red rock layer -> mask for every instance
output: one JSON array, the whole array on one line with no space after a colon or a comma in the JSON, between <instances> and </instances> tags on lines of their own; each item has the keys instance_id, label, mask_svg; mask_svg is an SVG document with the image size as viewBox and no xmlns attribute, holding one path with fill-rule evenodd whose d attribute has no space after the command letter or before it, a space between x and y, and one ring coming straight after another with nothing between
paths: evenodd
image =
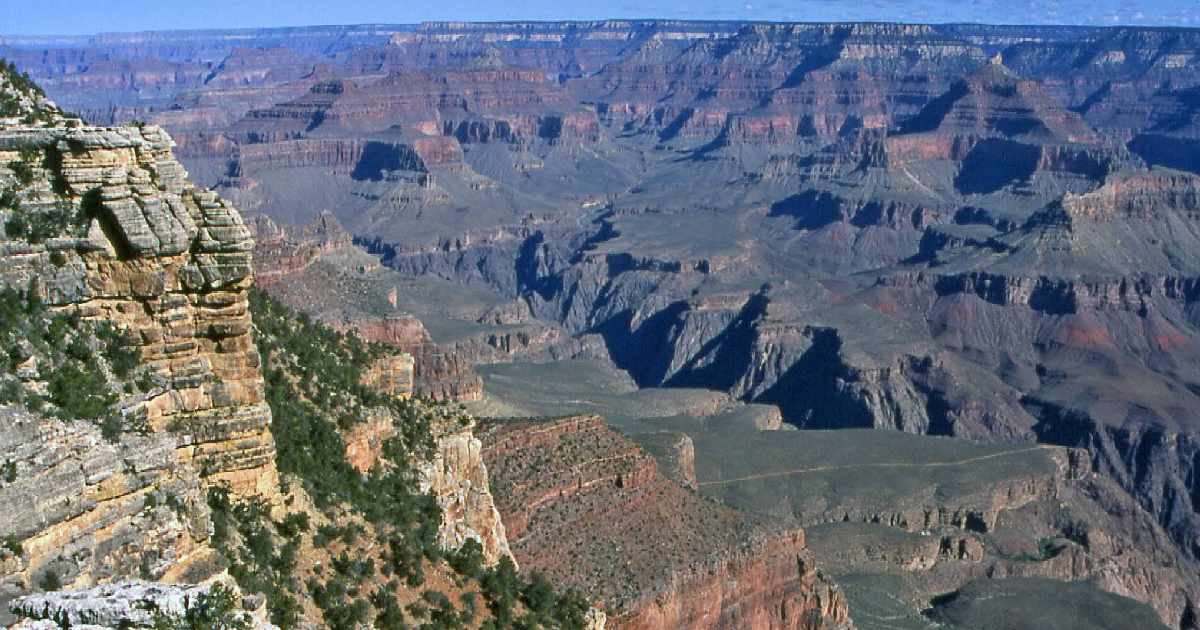
<instances>
[{"instance_id":1,"label":"red rock layer","mask_svg":"<svg viewBox=\"0 0 1200 630\"><path fill-rule=\"evenodd\" d=\"M546 422L515 422L484 428L481 437L494 495L508 532L511 550L523 569L544 573L556 582L574 585L605 605L611 627L643 629L691 628L704 629L762 628L791 630L846 627L849 623L845 597L812 567L801 529L750 517L709 501L660 474L653 459L637 445L612 430L598 416L581 416Z\"/></svg>"},{"instance_id":2,"label":"red rock layer","mask_svg":"<svg viewBox=\"0 0 1200 630\"><path fill-rule=\"evenodd\" d=\"M437 400L469 401L483 399L483 381L473 370L470 361L459 352L441 347L432 340L420 320L410 315L399 315L354 325L360 335L369 340L389 344L413 356L415 362L414 383L417 394Z\"/></svg>"}]
</instances>

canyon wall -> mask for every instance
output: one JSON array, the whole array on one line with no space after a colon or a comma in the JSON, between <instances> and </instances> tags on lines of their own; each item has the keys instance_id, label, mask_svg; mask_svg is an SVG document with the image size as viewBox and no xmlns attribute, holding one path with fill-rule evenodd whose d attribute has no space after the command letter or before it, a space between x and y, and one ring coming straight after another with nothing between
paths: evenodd
<instances>
[{"instance_id":1,"label":"canyon wall","mask_svg":"<svg viewBox=\"0 0 1200 630\"><path fill-rule=\"evenodd\" d=\"M251 232L235 209L215 193L197 188L171 153L172 139L158 127L89 128L0 75L0 96L16 101L24 116L0 119L0 177L3 187L0 279L6 303L4 334L50 324L45 339L17 339L3 375L5 404L0 405L0 454L5 466L0 495L9 511L0 522L4 545L0 553L0 623L12 623L9 604L29 617L66 616L72 624L151 623L149 612L130 602L130 597L159 602L167 612L181 613L186 588L164 585L228 583L230 559L217 551L214 530L210 490L225 488L233 499L273 510L285 502L277 468L272 419L249 303L253 274ZM421 491L435 494L441 513L438 542L450 551L471 538L480 542L489 565L509 553L470 417L447 411L433 422L431 459L415 462ZM346 433L348 463L366 470L378 465L383 442L395 432L397 419L383 409ZM380 358L361 375L362 383L394 399L413 395L413 358L397 351ZM298 236L317 253L349 245L349 236L333 221L319 221ZM251 627L268 629L262 597L233 589L234 605L254 613ZM69 377L104 381L90 384L62 376L78 362L94 372ZM270 244L285 247L269 223L255 226ZM80 406L81 395L100 402L97 409ZM21 627L42 627L43 621L23 621ZM298 493L290 489L286 503L291 507ZM289 261L305 260L302 252L289 254ZM66 588L68 592L17 597Z\"/></svg>"},{"instance_id":2,"label":"canyon wall","mask_svg":"<svg viewBox=\"0 0 1200 630\"><path fill-rule=\"evenodd\" d=\"M840 590L818 572L805 548L804 532L796 526L767 522L712 504L660 473L654 459L595 415L540 422L511 422L485 426L482 432L484 460L490 467L494 496L507 528L512 552L522 567L583 588L602 601L612 628L841 628L851 626L845 600Z\"/></svg>"}]
</instances>

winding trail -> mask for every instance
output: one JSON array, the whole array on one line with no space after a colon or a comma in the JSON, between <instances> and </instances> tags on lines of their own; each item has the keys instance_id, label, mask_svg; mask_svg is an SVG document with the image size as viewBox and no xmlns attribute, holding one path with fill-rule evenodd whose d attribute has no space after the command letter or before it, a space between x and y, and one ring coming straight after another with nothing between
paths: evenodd
<instances>
[{"instance_id":1,"label":"winding trail","mask_svg":"<svg viewBox=\"0 0 1200 630\"><path fill-rule=\"evenodd\" d=\"M698 487L722 485L767 478L789 476L799 474L837 470L872 468L928 468L957 466L1024 453L1040 450L1047 450L1061 447L1043 444L1022 449L1006 451L954 461L917 463L907 462L894 462L855 464L851 465L830 465L770 472L734 478L699 482Z\"/></svg>"}]
</instances>

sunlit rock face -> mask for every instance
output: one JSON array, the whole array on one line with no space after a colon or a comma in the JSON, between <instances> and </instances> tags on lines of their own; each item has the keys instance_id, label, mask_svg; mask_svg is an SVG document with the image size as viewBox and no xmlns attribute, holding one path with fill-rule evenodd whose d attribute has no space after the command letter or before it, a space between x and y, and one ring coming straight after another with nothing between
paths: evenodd
<instances>
[{"instance_id":1,"label":"sunlit rock face","mask_svg":"<svg viewBox=\"0 0 1200 630\"><path fill-rule=\"evenodd\" d=\"M92 128L62 114L53 104L29 94L18 100L23 114L0 122L0 179L16 200L4 211L6 233L0 243L0 285L23 290L54 313L78 316L81 321L112 325L125 349L131 351L147 385L117 393L111 411L122 424L142 429L114 437L92 422L57 420L12 407L3 408L2 455L13 469L0 490L7 508L0 532L21 544L20 554L7 551L0 572L5 600L40 583L86 586L132 576L168 581L199 581L221 570L214 551L207 544L210 526L204 490L225 483L238 495L278 496L274 441L247 307L252 240L237 211L214 193L197 189L171 153L172 139L157 127ZM63 209L76 218L53 234L27 237L17 233L13 217L52 216ZM44 372L34 366L17 374L23 388L40 392ZM0 91L12 93L14 86L0 77Z\"/></svg>"}]
</instances>

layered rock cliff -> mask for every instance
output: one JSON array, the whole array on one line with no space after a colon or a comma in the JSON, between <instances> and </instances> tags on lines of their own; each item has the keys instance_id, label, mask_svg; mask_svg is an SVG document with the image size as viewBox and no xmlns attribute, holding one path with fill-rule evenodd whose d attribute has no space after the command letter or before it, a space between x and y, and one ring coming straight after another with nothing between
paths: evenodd
<instances>
[{"instance_id":1,"label":"layered rock cliff","mask_svg":"<svg viewBox=\"0 0 1200 630\"><path fill-rule=\"evenodd\" d=\"M14 471L0 488L7 510L0 528L9 543L0 566L0 596L6 612L12 597L45 584L71 584L83 586L131 577L169 581L200 581L222 570L219 558L207 542L211 525L202 485L195 469L177 453L176 439L168 434L133 436L115 443L101 435L100 430L87 424L44 418L10 406L1 411L5 427L0 456Z\"/></svg>"},{"instance_id":2,"label":"layered rock cliff","mask_svg":"<svg viewBox=\"0 0 1200 630\"><path fill-rule=\"evenodd\" d=\"M0 72L0 94L16 103L22 116L0 119L0 219L4 226L0 267L3 307L0 332L13 351L1 374L4 475L0 495L10 510L0 522L0 599L6 608L21 594L72 587L75 591L26 597L13 605L26 627L63 623L101 627L148 626L154 611L183 616L182 597L205 598L209 590L121 580L191 584L232 578L265 593L244 599L236 587L229 596L230 616L253 604L253 627L272 628L265 615L287 627L333 619L327 601L302 590L304 577L322 578L321 571L294 570L297 547L315 548L308 519L320 518L326 527L360 528L364 511L379 520L379 506L336 507L349 500L306 483L313 471L295 465L314 438L335 449L326 465L345 483L392 483L390 501L431 500L429 507L404 513L406 518L428 519L435 535L428 553L434 575L450 574L440 554L457 552L469 540L477 542L483 569L510 555L469 417L405 402L413 393L413 358L322 328L284 351L271 344L299 318L253 322L250 312L253 241L238 212L214 193L197 189L171 154L171 137L156 127L96 128L64 115L35 91ZM309 352L322 339L362 369L322 379L320 387L281 399L278 379L268 388L264 370L291 383L328 369L327 356ZM401 516L390 513L370 530L390 546L421 544ZM298 407L336 398L342 406L305 419L319 424L322 437L292 435ZM348 235L331 220L299 235L319 251L348 245ZM381 582L382 597L395 607L421 594ZM274 556L279 539L292 546L288 556ZM276 559L269 569L258 565L264 552ZM277 359L263 366L260 348ZM274 524L274 533L263 533L261 519ZM259 546L249 551L247 539L256 534ZM269 519L274 514L291 524L286 528Z\"/></svg>"},{"instance_id":3,"label":"layered rock cliff","mask_svg":"<svg viewBox=\"0 0 1200 630\"><path fill-rule=\"evenodd\" d=\"M432 459L419 465L420 485L422 490L433 494L442 510L442 524L439 530L439 542L448 549L459 549L467 539L477 540L482 547L484 557L488 564L494 564L502 557L512 557L505 528L491 493L488 470L484 460L482 441L473 434L474 420L467 416L451 416L443 419L435 430L437 450Z\"/></svg>"},{"instance_id":4,"label":"layered rock cliff","mask_svg":"<svg viewBox=\"0 0 1200 630\"><path fill-rule=\"evenodd\" d=\"M82 222L75 232L32 243L9 234L3 272L6 286L35 286L41 300L52 308L115 325L163 387L121 405L121 415L143 421L153 430L175 434L180 455L212 482L229 481L243 493L268 493L275 484L272 469L274 445L269 432L270 411L263 399L257 352L252 343L245 291L251 281L250 256L252 241L238 214L214 194L198 190L187 181L182 167L170 156L170 138L158 128L105 129L59 126L5 129L0 138L10 162L22 159L38 184L20 190L18 207L8 214L48 212L53 208L69 208Z\"/></svg>"},{"instance_id":5,"label":"layered rock cliff","mask_svg":"<svg viewBox=\"0 0 1200 630\"><path fill-rule=\"evenodd\" d=\"M9 399L47 407L64 420L5 409L4 450L13 472L3 488L10 519L2 530L12 543L3 569L6 598L42 585L88 585L133 576L172 581L197 581L221 571L210 545L205 489L220 484L244 496L277 496L275 445L247 308L251 241L238 213L212 193L196 190L170 152L171 139L157 127L108 129L82 126L46 102L30 97L22 102L25 120L7 119L0 127L0 175L5 185L3 255L0 284L25 291L23 299L38 307L6 314L5 326L43 327L46 318L75 327L52 333L47 347L36 339L24 340L20 368L5 376ZM92 333L107 340L107 369L89 355ZM65 360L56 354L64 332L70 340ZM0 91L14 91L14 84L4 77ZM71 380L82 364L85 381Z\"/></svg>"},{"instance_id":6,"label":"layered rock cliff","mask_svg":"<svg viewBox=\"0 0 1200 630\"><path fill-rule=\"evenodd\" d=\"M409 283L380 279L371 263L326 266L299 249L279 255L279 268L298 270L271 289L296 306L310 306L333 285L351 309L317 308L341 329L369 320L376 339L428 340L402 310L406 289L458 312L453 318L416 317L446 361L430 372L432 391L461 395L471 382L467 363L520 357L538 347L608 358L643 386L711 387L742 399L776 404L787 423L809 429L877 428L991 441L1041 441L1087 448L1096 470L1135 498L1118 509L1158 523L1184 554L1196 555L1195 426L1197 365L1195 181L1197 35L1192 29L853 24L726 24L651 22L440 24L342 35L365 46L329 48L327 31L247 34L297 53L234 51L220 34L194 35L196 43L166 53L154 44L138 51L118 36L69 50L38 42L21 60L67 96L108 84L106 116L126 116L153 100L152 115L186 133L191 170L282 224L302 224L328 207ZM525 320L464 315L460 294L483 289ZM947 534L945 556L974 566L980 550L962 533ZM228 59L197 87L200 46ZM1071 549L1032 566L1056 572L1084 557ZM929 524L962 530L956 507ZM1171 590L1157 577L1129 593ZM145 63L144 86L120 72ZM917 523L919 514L901 509L885 519ZM1009 486L1014 496L1044 495L1040 481L1035 489ZM1185 601L1171 610L1173 624L1191 616ZM1120 563L1116 547L1097 545ZM970 520L991 522L973 507Z\"/></svg>"},{"instance_id":7,"label":"layered rock cliff","mask_svg":"<svg viewBox=\"0 0 1200 630\"><path fill-rule=\"evenodd\" d=\"M484 428L484 459L490 467L497 504L507 525L513 553L522 566L587 590L602 600L613 628L736 628L849 628L849 613L840 590L817 572L805 547L803 530L755 519L708 502L660 473L652 457L593 415L542 422L501 423Z\"/></svg>"}]
</instances>

